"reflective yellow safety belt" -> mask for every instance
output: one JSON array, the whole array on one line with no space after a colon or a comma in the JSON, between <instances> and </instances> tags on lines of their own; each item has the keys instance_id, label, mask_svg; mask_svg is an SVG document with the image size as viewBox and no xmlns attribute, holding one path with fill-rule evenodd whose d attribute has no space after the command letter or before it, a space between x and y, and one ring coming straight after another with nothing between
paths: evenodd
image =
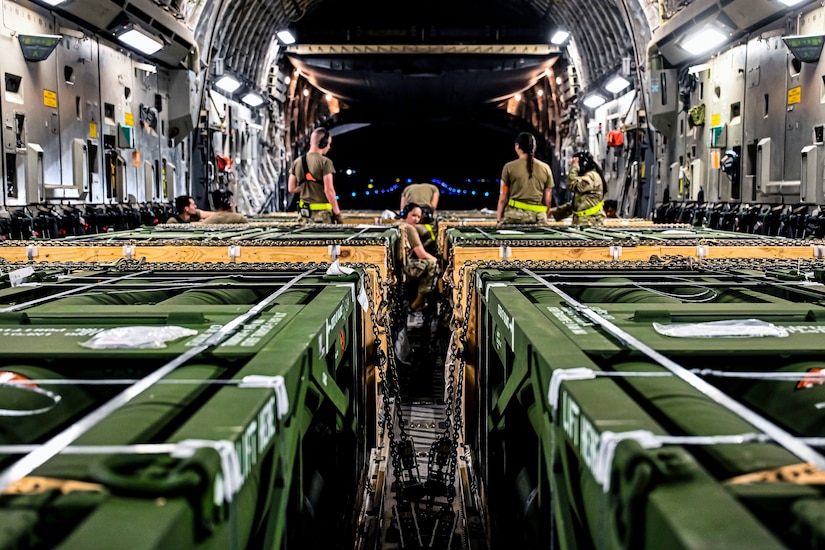
<instances>
[{"instance_id":1,"label":"reflective yellow safety belt","mask_svg":"<svg viewBox=\"0 0 825 550\"><path fill-rule=\"evenodd\" d=\"M537 212L546 212L547 210L546 206L542 205L537 205L525 203L511 199L508 201L508 205L519 209Z\"/></svg>"},{"instance_id":2,"label":"reflective yellow safety belt","mask_svg":"<svg viewBox=\"0 0 825 550\"><path fill-rule=\"evenodd\" d=\"M299 204L299 208L309 208L309 210L317 211L320 210L332 210L332 205L329 203L306 203L300 200Z\"/></svg>"},{"instance_id":3,"label":"reflective yellow safety belt","mask_svg":"<svg viewBox=\"0 0 825 550\"><path fill-rule=\"evenodd\" d=\"M603 200L596 205L592 207L585 210L579 211L574 211L573 214L579 217L584 217L591 216L599 212L602 208L604 204Z\"/></svg>"},{"instance_id":4,"label":"reflective yellow safety belt","mask_svg":"<svg viewBox=\"0 0 825 550\"><path fill-rule=\"evenodd\" d=\"M432 240L435 241L436 239L434 232L431 225L429 224L425 224L425 226L429 232L430 235Z\"/></svg>"}]
</instances>

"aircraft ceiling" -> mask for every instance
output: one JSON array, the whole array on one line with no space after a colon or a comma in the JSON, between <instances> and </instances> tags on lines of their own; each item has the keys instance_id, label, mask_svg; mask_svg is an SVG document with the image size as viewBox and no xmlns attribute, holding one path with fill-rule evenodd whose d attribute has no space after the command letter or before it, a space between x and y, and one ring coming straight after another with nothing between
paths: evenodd
<instances>
[{"instance_id":1,"label":"aircraft ceiling","mask_svg":"<svg viewBox=\"0 0 825 550\"><path fill-rule=\"evenodd\" d=\"M491 107L506 97L532 86L557 59L559 50L548 43L551 35L558 27L570 30L581 51L581 78L594 81L614 73L632 49L628 31L616 0L545 0L515 1L493 0L419 1L406 4L366 0L353 1L293 0L269 1L229 1L221 24L215 56L224 59L225 66L245 73L250 80L261 81L262 64L274 33L287 27L298 37L298 43L286 51L291 62L316 86L335 95L366 118L381 119L398 115L413 119L463 115Z\"/></svg>"},{"instance_id":2,"label":"aircraft ceiling","mask_svg":"<svg viewBox=\"0 0 825 550\"><path fill-rule=\"evenodd\" d=\"M650 35L644 8L650 0L419 0L407 3L372 0L217 0L206 2L195 0L75 0L56 6L56 11L106 36L129 22L149 27L168 44L155 58L165 65L204 69L221 59L226 70L264 87L277 31L288 28L299 38L295 48L286 54L313 84L344 99L348 106L382 117L402 111L415 118L426 113L433 117L485 107L532 85L557 58L556 47L548 47L551 33L561 27L571 32L579 59L573 60L583 83L601 81L622 66L622 59L639 52ZM390 52L358 46L393 46ZM312 51L309 46L327 46Z\"/></svg>"}]
</instances>

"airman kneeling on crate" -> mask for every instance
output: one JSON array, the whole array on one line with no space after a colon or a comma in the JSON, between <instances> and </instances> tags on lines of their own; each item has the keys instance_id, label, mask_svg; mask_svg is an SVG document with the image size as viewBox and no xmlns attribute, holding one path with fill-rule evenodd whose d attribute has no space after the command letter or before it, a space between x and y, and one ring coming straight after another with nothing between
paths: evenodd
<instances>
[{"instance_id":1,"label":"airman kneeling on crate","mask_svg":"<svg viewBox=\"0 0 825 550\"><path fill-rule=\"evenodd\" d=\"M404 232L404 272L411 280L417 280L417 295L409 307L414 311L420 311L424 309L427 296L434 290L435 279L438 271L437 259L425 249L418 226L422 216L422 208L414 203L406 204L403 217L405 221L401 223L401 228Z\"/></svg>"}]
</instances>

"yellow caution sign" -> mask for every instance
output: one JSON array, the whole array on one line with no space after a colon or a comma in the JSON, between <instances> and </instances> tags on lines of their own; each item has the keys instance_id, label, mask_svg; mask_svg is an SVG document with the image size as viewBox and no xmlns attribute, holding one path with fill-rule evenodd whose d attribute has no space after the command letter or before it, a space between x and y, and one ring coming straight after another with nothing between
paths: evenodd
<instances>
[{"instance_id":1,"label":"yellow caution sign","mask_svg":"<svg viewBox=\"0 0 825 550\"><path fill-rule=\"evenodd\" d=\"M134 127L134 117L132 113L127 112L124 116L125 118L125 126Z\"/></svg>"},{"instance_id":2,"label":"yellow caution sign","mask_svg":"<svg viewBox=\"0 0 825 550\"><path fill-rule=\"evenodd\" d=\"M797 104L801 102L801 87L796 87L788 90L788 100L786 104L791 105Z\"/></svg>"},{"instance_id":3,"label":"yellow caution sign","mask_svg":"<svg viewBox=\"0 0 825 550\"><path fill-rule=\"evenodd\" d=\"M93 122L89 124L89 129L90 139L96 139L97 137L97 124Z\"/></svg>"},{"instance_id":4,"label":"yellow caution sign","mask_svg":"<svg viewBox=\"0 0 825 550\"><path fill-rule=\"evenodd\" d=\"M43 89L43 99L45 107L57 108L57 93L53 91Z\"/></svg>"},{"instance_id":5,"label":"yellow caution sign","mask_svg":"<svg viewBox=\"0 0 825 550\"><path fill-rule=\"evenodd\" d=\"M721 126L721 114L713 114L711 118L711 127L717 127Z\"/></svg>"}]
</instances>

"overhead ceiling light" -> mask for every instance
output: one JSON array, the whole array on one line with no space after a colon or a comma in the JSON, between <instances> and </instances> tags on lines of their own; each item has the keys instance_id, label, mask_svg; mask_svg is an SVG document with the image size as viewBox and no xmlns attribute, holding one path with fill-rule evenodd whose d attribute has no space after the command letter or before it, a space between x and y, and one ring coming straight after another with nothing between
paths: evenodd
<instances>
[{"instance_id":1,"label":"overhead ceiling light","mask_svg":"<svg viewBox=\"0 0 825 550\"><path fill-rule=\"evenodd\" d=\"M551 43L556 45L560 45L566 41L570 35L569 31L559 30L554 33L551 39Z\"/></svg>"},{"instance_id":2,"label":"overhead ceiling light","mask_svg":"<svg viewBox=\"0 0 825 550\"><path fill-rule=\"evenodd\" d=\"M228 75L224 75L218 80L213 84L218 88L229 93L233 93L241 86L241 82L232 77Z\"/></svg>"},{"instance_id":3,"label":"overhead ceiling light","mask_svg":"<svg viewBox=\"0 0 825 550\"><path fill-rule=\"evenodd\" d=\"M681 45L682 48L692 54L697 55L708 51L722 44L728 40L728 36L719 29L712 27L706 27L687 38Z\"/></svg>"},{"instance_id":4,"label":"overhead ceiling light","mask_svg":"<svg viewBox=\"0 0 825 550\"><path fill-rule=\"evenodd\" d=\"M51 6L55 6L60 4L64 2L66 0L42 0L43 2L44 3Z\"/></svg>"},{"instance_id":5,"label":"overhead ceiling light","mask_svg":"<svg viewBox=\"0 0 825 550\"><path fill-rule=\"evenodd\" d=\"M248 93L242 97L241 101L252 107L257 107L264 103L264 99L260 95L253 93Z\"/></svg>"},{"instance_id":6,"label":"overhead ceiling light","mask_svg":"<svg viewBox=\"0 0 825 550\"><path fill-rule=\"evenodd\" d=\"M127 28L117 36L119 40L128 46L145 54L150 55L158 51L163 47L163 43L156 38L139 31L136 27L132 26Z\"/></svg>"},{"instance_id":7,"label":"overhead ceiling light","mask_svg":"<svg viewBox=\"0 0 825 550\"><path fill-rule=\"evenodd\" d=\"M293 44L296 40L294 36L289 30L278 31L276 35L280 41L287 45Z\"/></svg>"},{"instance_id":8,"label":"overhead ceiling light","mask_svg":"<svg viewBox=\"0 0 825 550\"><path fill-rule=\"evenodd\" d=\"M600 106L606 102L605 98L597 94L593 94L588 96L583 100L583 104L587 107L593 109Z\"/></svg>"},{"instance_id":9,"label":"overhead ceiling light","mask_svg":"<svg viewBox=\"0 0 825 550\"><path fill-rule=\"evenodd\" d=\"M787 6L793 6L803 1L801 0L779 0L781 3Z\"/></svg>"},{"instance_id":10,"label":"overhead ceiling light","mask_svg":"<svg viewBox=\"0 0 825 550\"><path fill-rule=\"evenodd\" d=\"M604 87L608 91L613 94L620 92L628 87L631 83L626 79L617 75L607 82Z\"/></svg>"}]
</instances>

